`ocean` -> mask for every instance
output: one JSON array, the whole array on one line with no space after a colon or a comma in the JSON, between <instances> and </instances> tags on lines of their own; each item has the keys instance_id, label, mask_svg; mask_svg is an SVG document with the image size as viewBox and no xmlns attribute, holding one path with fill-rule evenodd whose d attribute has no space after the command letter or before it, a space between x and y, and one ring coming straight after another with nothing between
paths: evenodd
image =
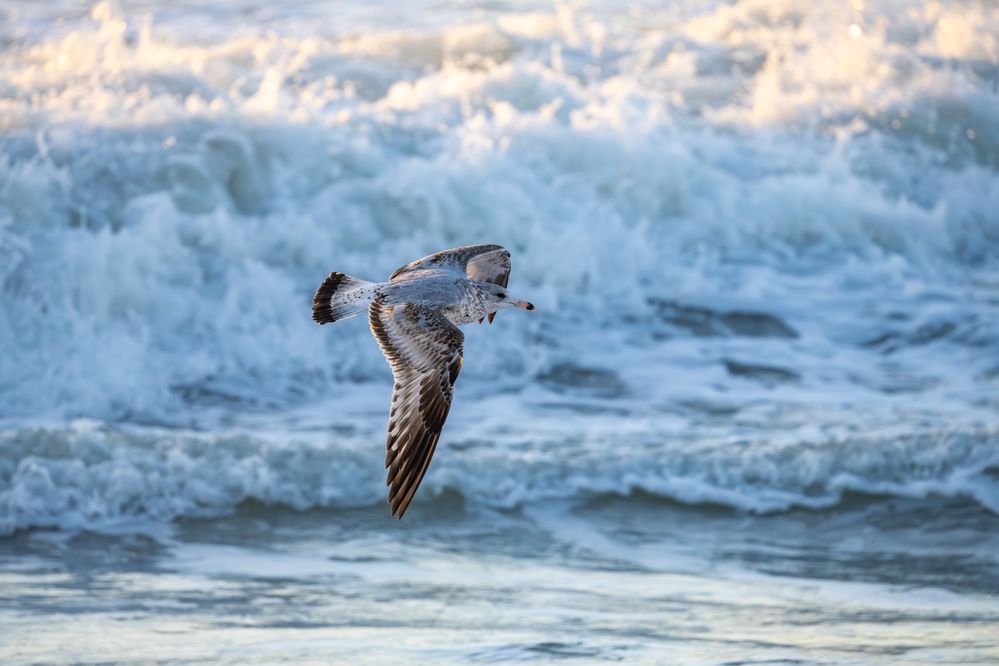
<instances>
[{"instance_id":1,"label":"ocean","mask_svg":"<svg viewBox=\"0 0 999 666\"><path fill-rule=\"evenodd\" d=\"M999 662L999 10L994 3L784 0L359 2L39 2L0 0L0 663L13 664L635 663L640 664L982 664ZM509 293L534 302L537 312L503 311L492 325L466 326L464 365L438 451L404 521L390 518L382 463L392 376L362 317L319 328L311 319L311 295L330 270L382 281L398 266L442 248L500 242L513 253Z\"/></svg>"}]
</instances>

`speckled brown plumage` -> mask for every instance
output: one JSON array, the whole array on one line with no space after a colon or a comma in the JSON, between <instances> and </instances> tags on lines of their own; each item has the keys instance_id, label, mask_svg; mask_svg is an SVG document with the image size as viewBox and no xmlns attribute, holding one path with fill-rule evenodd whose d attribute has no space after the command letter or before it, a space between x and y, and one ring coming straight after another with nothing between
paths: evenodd
<instances>
[{"instance_id":1,"label":"speckled brown plumage","mask_svg":"<svg viewBox=\"0 0 999 666\"><path fill-rule=\"evenodd\" d=\"M369 325L392 369L395 382L393 391L388 429L386 464L390 488L389 501L394 516L399 518L403 516L427 470L452 402L453 390L462 362L463 334L436 309L414 304L393 306L386 303L383 296L377 296L369 309Z\"/></svg>"},{"instance_id":2,"label":"speckled brown plumage","mask_svg":"<svg viewBox=\"0 0 999 666\"><path fill-rule=\"evenodd\" d=\"M392 369L394 380L386 446L387 483L392 514L399 519L405 514L430 464L452 402L454 387L461 368L464 336L456 326L488 318L491 324L497 310L510 307L534 308L529 302L512 300L506 292L511 265L509 252L499 245L485 244L442 251L410 263L394 271L387 283L371 283L337 272L331 273L317 290L313 300L313 319L322 324L354 316L367 309L370 328Z\"/></svg>"}]
</instances>

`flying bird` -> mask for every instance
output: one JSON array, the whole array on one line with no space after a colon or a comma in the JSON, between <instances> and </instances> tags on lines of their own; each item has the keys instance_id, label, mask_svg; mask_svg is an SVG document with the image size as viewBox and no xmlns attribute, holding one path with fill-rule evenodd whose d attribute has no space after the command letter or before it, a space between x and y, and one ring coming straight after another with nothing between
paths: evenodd
<instances>
[{"instance_id":1,"label":"flying bird","mask_svg":"<svg viewBox=\"0 0 999 666\"><path fill-rule=\"evenodd\" d=\"M428 468L452 402L453 388L462 364L464 335L457 326L488 318L490 324L498 310L515 307L534 311L532 303L512 298L506 290L511 268L510 253L498 244L481 244L445 250L411 262L395 270L387 282L374 283L333 271L318 288L313 298L312 317L318 324L327 324L359 315L366 310L371 331L392 368L394 383L388 426L386 465L392 515L401 520Z\"/></svg>"}]
</instances>

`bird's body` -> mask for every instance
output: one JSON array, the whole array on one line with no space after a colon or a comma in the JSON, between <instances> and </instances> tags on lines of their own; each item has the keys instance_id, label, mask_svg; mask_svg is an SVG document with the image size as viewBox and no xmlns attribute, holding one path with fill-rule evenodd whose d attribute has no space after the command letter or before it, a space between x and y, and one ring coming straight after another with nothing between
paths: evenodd
<instances>
[{"instance_id":1,"label":"bird's body","mask_svg":"<svg viewBox=\"0 0 999 666\"><path fill-rule=\"evenodd\" d=\"M461 277L455 277L448 272L440 273L436 271L420 271L418 275L395 282L388 282L378 291L383 294L387 303L395 305L410 303L434 303L450 322L456 325L471 323L488 315L490 311L481 287L474 281Z\"/></svg>"},{"instance_id":2,"label":"bird's body","mask_svg":"<svg viewBox=\"0 0 999 666\"><path fill-rule=\"evenodd\" d=\"M313 302L313 319L320 325L355 316L367 309L370 328L393 370L395 382L389 419L386 463L393 516L402 518L427 469L452 401L454 383L461 368L464 336L456 326L488 318L491 323L497 310L515 306L533 311L531 303L512 299L505 293L510 271L510 253L499 245L475 245L445 250L398 268L385 283L371 283L334 271L317 290Z\"/></svg>"}]
</instances>

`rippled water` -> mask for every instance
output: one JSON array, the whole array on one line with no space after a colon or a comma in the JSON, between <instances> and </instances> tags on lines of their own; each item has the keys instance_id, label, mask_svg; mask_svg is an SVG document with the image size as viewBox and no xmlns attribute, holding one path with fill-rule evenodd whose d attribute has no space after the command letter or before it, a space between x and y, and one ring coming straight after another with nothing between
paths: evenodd
<instances>
[{"instance_id":1,"label":"rippled water","mask_svg":"<svg viewBox=\"0 0 999 666\"><path fill-rule=\"evenodd\" d=\"M227 520L185 522L164 533L119 535L27 533L0 543L5 593L0 614L16 642L0 648L5 664L57 659L67 662L168 663L207 660L213 663L381 663L400 660L442 663L541 661L656 663L987 663L999 657L995 636L999 623L996 518L962 502L858 501L834 514L801 512L755 519L716 509L685 509L650 498L601 498L569 512L562 506L533 507L522 512L468 512L456 496L448 496L401 525L393 522L380 507L344 511L295 513L248 506Z\"/></svg>"},{"instance_id":2,"label":"rippled water","mask_svg":"<svg viewBox=\"0 0 999 666\"><path fill-rule=\"evenodd\" d=\"M0 629L0 660L11 663L105 661L325 662L333 652L351 661L617 660L656 663L916 663L997 660L996 539L999 517L999 14L990 4L865 2L482 3L191 3L35 3L0 1ZM382 449L391 375L361 319L319 328L308 317L312 290L331 269L375 280L428 251L472 242L500 242L514 253L510 290L538 305L536 313L503 313L492 327L469 327L457 397L437 456L405 522L385 517Z\"/></svg>"}]
</instances>

